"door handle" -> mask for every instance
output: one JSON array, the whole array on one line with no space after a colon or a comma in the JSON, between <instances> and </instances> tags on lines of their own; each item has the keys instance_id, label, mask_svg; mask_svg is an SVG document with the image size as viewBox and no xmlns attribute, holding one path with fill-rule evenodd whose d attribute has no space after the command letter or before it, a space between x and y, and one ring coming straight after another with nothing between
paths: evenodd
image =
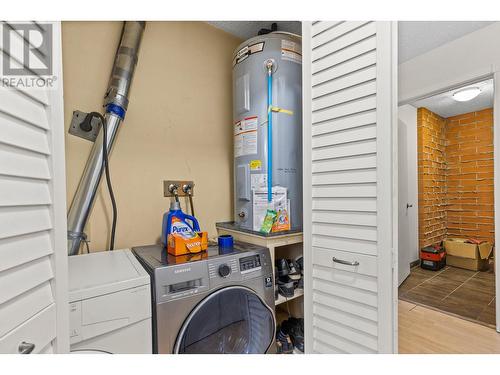
<instances>
[{"instance_id":1,"label":"door handle","mask_svg":"<svg viewBox=\"0 0 500 375\"><path fill-rule=\"evenodd\" d=\"M352 266L358 266L359 264L359 262L357 261L347 261L339 259L335 257L332 257L333 262L345 265Z\"/></svg>"},{"instance_id":2,"label":"door handle","mask_svg":"<svg viewBox=\"0 0 500 375\"><path fill-rule=\"evenodd\" d=\"M18 350L19 354L29 354L34 350L35 346L35 344L33 343L29 343L24 341L19 345Z\"/></svg>"},{"instance_id":3,"label":"door handle","mask_svg":"<svg viewBox=\"0 0 500 375\"><path fill-rule=\"evenodd\" d=\"M406 206L407 209L413 207L413 204L411 204L407 203Z\"/></svg>"}]
</instances>

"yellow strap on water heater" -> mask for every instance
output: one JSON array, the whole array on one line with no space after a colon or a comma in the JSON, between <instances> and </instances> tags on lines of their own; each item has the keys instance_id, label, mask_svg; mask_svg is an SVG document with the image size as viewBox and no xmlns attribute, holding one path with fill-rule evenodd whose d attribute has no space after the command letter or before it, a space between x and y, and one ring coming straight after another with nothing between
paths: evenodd
<instances>
[{"instance_id":1,"label":"yellow strap on water heater","mask_svg":"<svg viewBox=\"0 0 500 375\"><path fill-rule=\"evenodd\" d=\"M293 111L284 109L279 107L274 106L270 106L268 109L268 114L271 110L273 112L282 113L290 115L293 115Z\"/></svg>"}]
</instances>

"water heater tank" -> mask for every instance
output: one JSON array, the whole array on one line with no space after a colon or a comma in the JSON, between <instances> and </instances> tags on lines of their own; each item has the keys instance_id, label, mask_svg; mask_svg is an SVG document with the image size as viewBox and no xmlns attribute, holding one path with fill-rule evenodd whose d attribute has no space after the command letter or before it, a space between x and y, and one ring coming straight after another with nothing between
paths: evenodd
<instances>
[{"instance_id":1,"label":"water heater tank","mask_svg":"<svg viewBox=\"0 0 500 375\"><path fill-rule=\"evenodd\" d=\"M233 56L233 111L234 143L234 207L235 221L242 229L259 230L267 208L272 208L277 204L282 204L283 196L286 195L288 213L292 230L302 230L302 70L301 41L300 37L289 33L274 32L247 40L236 49ZM272 116L272 143L268 143L268 113L271 109ZM270 203L267 198L269 174L271 176L273 197ZM272 83L272 109L268 104L268 83ZM271 167L268 175L268 163L269 147L271 147Z\"/></svg>"}]
</instances>

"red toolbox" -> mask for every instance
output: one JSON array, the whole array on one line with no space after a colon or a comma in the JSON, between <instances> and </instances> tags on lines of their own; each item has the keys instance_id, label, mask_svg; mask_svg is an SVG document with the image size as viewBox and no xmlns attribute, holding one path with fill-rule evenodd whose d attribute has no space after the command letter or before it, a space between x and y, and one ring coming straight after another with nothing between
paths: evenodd
<instances>
[{"instance_id":1,"label":"red toolbox","mask_svg":"<svg viewBox=\"0 0 500 375\"><path fill-rule=\"evenodd\" d=\"M421 268L436 271L442 269L446 264L446 253L444 249L441 245L435 245L429 246L421 249L420 254L421 264Z\"/></svg>"}]
</instances>

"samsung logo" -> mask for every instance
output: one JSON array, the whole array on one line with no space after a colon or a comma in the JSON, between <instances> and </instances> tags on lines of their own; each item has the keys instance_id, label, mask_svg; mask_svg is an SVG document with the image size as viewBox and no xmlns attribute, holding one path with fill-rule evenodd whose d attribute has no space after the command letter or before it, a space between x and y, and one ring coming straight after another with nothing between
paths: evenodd
<instances>
[{"instance_id":1,"label":"samsung logo","mask_svg":"<svg viewBox=\"0 0 500 375\"><path fill-rule=\"evenodd\" d=\"M176 269L174 270L174 274L182 273L186 272L190 272L191 270L191 268L183 268L181 269Z\"/></svg>"}]
</instances>

